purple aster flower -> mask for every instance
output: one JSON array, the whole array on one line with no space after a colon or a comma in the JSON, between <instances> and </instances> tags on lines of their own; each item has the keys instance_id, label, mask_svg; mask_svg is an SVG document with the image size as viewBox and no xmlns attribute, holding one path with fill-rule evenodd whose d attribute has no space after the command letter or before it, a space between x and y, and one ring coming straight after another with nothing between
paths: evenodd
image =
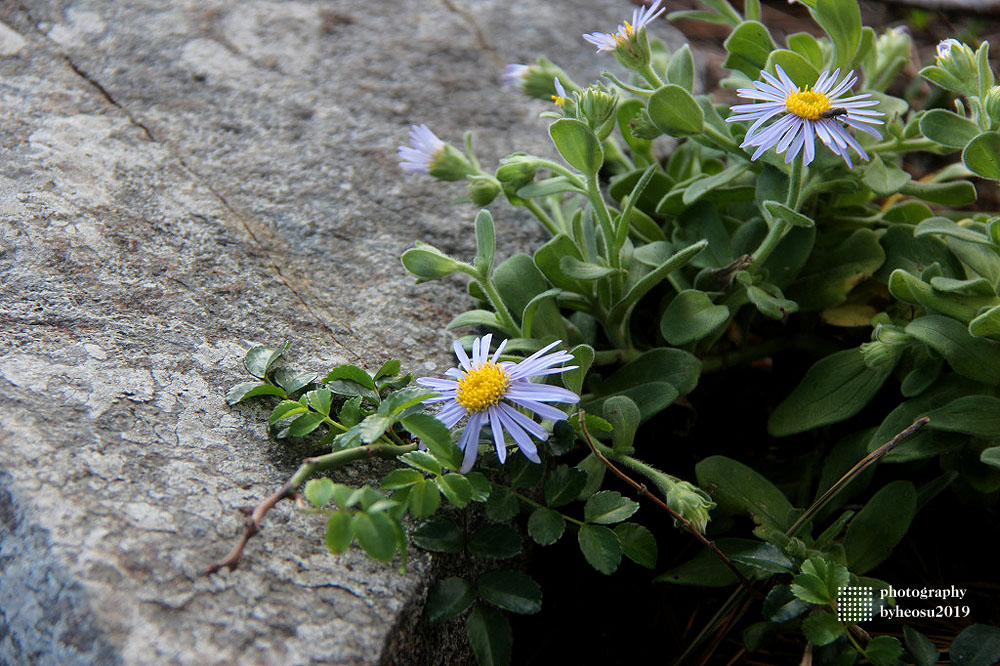
<instances>
[{"instance_id":1,"label":"purple aster flower","mask_svg":"<svg viewBox=\"0 0 1000 666\"><path fill-rule=\"evenodd\" d=\"M508 432L525 457L536 463L541 462L531 436L544 442L549 434L541 425L517 409L521 407L547 420L556 421L566 419L568 414L545 403L577 403L579 395L564 388L531 382L531 378L564 372L578 366L560 366L574 357L562 351L546 353L562 341L551 343L518 363L497 362L508 341L503 340L491 357L489 351L492 334L473 340L471 359L457 340L453 347L461 367L448 369L445 374L453 379L424 377L417 380L419 385L439 391L441 395L425 402L447 402L435 416L450 429L468 415L468 420L458 445L465 455L461 470L463 474L470 471L476 460L480 430L485 425L490 427L499 460L504 463L507 453L504 431Z\"/></svg>"},{"instance_id":2,"label":"purple aster flower","mask_svg":"<svg viewBox=\"0 0 1000 666\"><path fill-rule=\"evenodd\" d=\"M619 25L616 34L597 32L584 34L583 38L588 42L597 47L597 52L615 52L620 45L628 43L643 28L661 15L666 9L660 7L662 0L657 0L651 6L634 9L631 23L627 21Z\"/></svg>"},{"instance_id":3,"label":"purple aster flower","mask_svg":"<svg viewBox=\"0 0 1000 666\"><path fill-rule=\"evenodd\" d=\"M425 124L411 126L409 134L410 146L398 146L398 154L400 167L405 173L426 174L435 166L435 162L445 145Z\"/></svg>"},{"instance_id":4,"label":"purple aster flower","mask_svg":"<svg viewBox=\"0 0 1000 666\"><path fill-rule=\"evenodd\" d=\"M886 114L869 108L879 103L868 94L848 96L850 87L858 80L852 71L838 83L839 69L831 73L824 71L813 86L798 89L779 64L776 77L765 71L760 71L764 81L754 81L752 89L738 89L738 95L746 99L763 100L755 103L732 106L728 122L753 120L741 147L758 146L751 159L755 160L770 148L775 148L778 154L785 152L785 162L790 163L801 151L804 155L803 162L806 166L815 158L815 137L819 138L823 143L853 167L848 148L867 161L868 156L856 138L848 131L848 127L865 132L880 140L883 135L868 125L885 123L876 117ZM765 122L780 115L777 121L762 129Z\"/></svg>"},{"instance_id":5,"label":"purple aster flower","mask_svg":"<svg viewBox=\"0 0 1000 666\"><path fill-rule=\"evenodd\" d=\"M943 40L937 45L936 50L937 57L943 59L949 57L951 52L952 47L962 48L963 44L954 38L948 38Z\"/></svg>"},{"instance_id":6,"label":"purple aster flower","mask_svg":"<svg viewBox=\"0 0 1000 666\"><path fill-rule=\"evenodd\" d=\"M504 87L512 87L523 88L525 83L525 78L528 74L530 70L530 66L521 64L507 64L502 78Z\"/></svg>"}]
</instances>

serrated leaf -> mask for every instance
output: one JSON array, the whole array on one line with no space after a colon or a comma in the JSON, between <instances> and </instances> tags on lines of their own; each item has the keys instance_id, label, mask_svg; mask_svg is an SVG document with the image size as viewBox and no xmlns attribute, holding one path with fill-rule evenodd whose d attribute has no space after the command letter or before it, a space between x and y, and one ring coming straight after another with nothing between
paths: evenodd
<instances>
[{"instance_id":1,"label":"serrated leaf","mask_svg":"<svg viewBox=\"0 0 1000 666\"><path fill-rule=\"evenodd\" d=\"M504 522L509 520L518 514L520 509L520 501L514 493L509 489L503 486L496 486L493 489L486 503L485 508L486 513L490 520L498 522Z\"/></svg>"},{"instance_id":2,"label":"serrated leaf","mask_svg":"<svg viewBox=\"0 0 1000 666\"><path fill-rule=\"evenodd\" d=\"M275 406L269 418L269 424L272 425L282 420L298 414L306 413L309 409L299 402L290 400L283 400Z\"/></svg>"},{"instance_id":3,"label":"serrated leaf","mask_svg":"<svg viewBox=\"0 0 1000 666\"><path fill-rule=\"evenodd\" d=\"M348 513L339 511L330 515L325 534L325 542L330 552L334 554L339 554L345 552L349 547L354 538L351 527L352 521L352 516Z\"/></svg>"},{"instance_id":4,"label":"serrated leaf","mask_svg":"<svg viewBox=\"0 0 1000 666\"><path fill-rule=\"evenodd\" d=\"M286 434L291 437L299 437L304 436L312 432L322 423L324 419L323 415L314 412L310 412L301 415L290 423Z\"/></svg>"},{"instance_id":5,"label":"serrated leaf","mask_svg":"<svg viewBox=\"0 0 1000 666\"><path fill-rule=\"evenodd\" d=\"M521 571L513 570L495 570L486 573L479 577L477 584L480 597L504 610L520 614L533 614L541 610L542 594L540 586L529 576Z\"/></svg>"},{"instance_id":6,"label":"serrated leaf","mask_svg":"<svg viewBox=\"0 0 1000 666\"><path fill-rule=\"evenodd\" d=\"M316 373L307 371L303 371L286 367L280 367L274 370L273 376L275 383L282 387L289 394L295 393L314 381L316 378Z\"/></svg>"},{"instance_id":7,"label":"serrated leaf","mask_svg":"<svg viewBox=\"0 0 1000 666\"><path fill-rule=\"evenodd\" d=\"M835 640L844 633L844 628L840 621L830 612L816 612L804 619L801 626L804 635L809 642L817 646L827 645Z\"/></svg>"},{"instance_id":8,"label":"serrated leaf","mask_svg":"<svg viewBox=\"0 0 1000 666\"><path fill-rule=\"evenodd\" d=\"M274 395L284 398L286 394L284 390L280 387L256 382L247 382L236 385L229 390L226 395L226 401L228 405L233 406L248 398L263 395Z\"/></svg>"},{"instance_id":9,"label":"serrated leaf","mask_svg":"<svg viewBox=\"0 0 1000 666\"><path fill-rule=\"evenodd\" d=\"M413 414L400 420L403 427L427 446L429 453L441 463L447 469L456 470L460 468L462 461L462 452L452 443L450 433L446 426L433 416L425 414Z\"/></svg>"},{"instance_id":10,"label":"serrated leaf","mask_svg":"<svg viewBox=\"0 0 1000 666\"><path fill-rule=\"evenodd\" d=\"M892 636L883 636L874 637L865 648L865 657L875 666L891 666L903 654L903 649L898 639ZM953 661L957 665L959 662Z\"/></svg>"},{"instance_id":11,"label":"serrated leaf","mask_svg":"<svg viewBox=\"0 0 1000 666\"><path fill-rule=\"evenodd\" d=\"M469 482L472 490L471 500L478 502L486 502L491 495L493 486L483 473L477 471L473 471L464 475Z\"/></svg>"},{"instance_id":12,"label":"serrated leaf","mask_svg":"<svg viewBox=\"0 0 1000 666\"><path fill-rule=\"evenodd\" d=\"M423 475L415 469L397 469L392 471L383 478L380 485L389 490L396 490L410 486L424 480Z\"/></svg>"},{"instance_id":13,"label":"serrated leaf","mask_svg":"<svg viewBox=\"0 0 1000 666\"><path fill-rule=\"evenodd\" d=\"M426 518L434 514L441 504L441 495L436 484L422 478L411 487L407 501L407 506L411 514L417 518Z\"/></svg>"},{"instance_id":14,"label":"serrated leaf","mask_svg":"<svg viewBox=\"0 0 1000 666\"><path fill-rule=\"evenodd\" d=\"M475 590L469 582L460 577L449 577L436 582L429 592L425 608L429 623L434 624L455 618L460 615L472 605L476 598Z\"/></svg>"},{"instance_id":15,"label":"serrated leaf","mask_svg":"<svg viewBox=\"0 0 1000 666\"><path fill-rule=\"evenodd\" d=\"M529 518L527 528L532 539L542 546L547 546L556 542L563 534L565 530L565 520L561 513L552 509L541 507L534 510Z\"/></svg>"},{"instance_id":16,"label":"serrated leaf","mask_svg":"<svg viewBox=\"0 0 1000 666\"><path fill-rule=\"evenodd\" d=\"M400 360L387 360L375 374L373 378L376 382L380 379L393 377L399 374L401 366Z\"/></svg>"},{"instance_id":17,"label":"serrated leaf","mask_svg":"<svg viewBox=\"0 0 1000 666\"><path fill-rule=\"evenodd\" d=\"M504 559L516 556L521 552L522 545L520 535L511 527L504 524L490 524L481 528L470 537L468 543L468 548L471 553L480 557L496 559Z\"/></svg>"},{"instance_id":18,"label":"serrated leaf","mask_svg":"<svg viewBox=\"0 0 1000 666\"><path fill-rule=\"evenodd\" d=\"M371 414L364 419L358 426L358 431L360 439L366 444L372 443L379 439L391 425L392 421L388 418L375 414Z\"/></svg>"},{"instance_id":19,"label":"serrated leaf","mask_svg":"<svg viewBox=\"0 0 1000 666\"><path fill-rule=\"evenodd\" d=\"M575 499L586 482L586 475L581 471L563 464L550 470L545 480L544 489L545 502L550 507L557 507L567 504Z\"/></svg>"},{"instance_id":20,"label":"serrated leaf","mask_svg":"<svg viewBox=\"0 0 1000 666\"><path fill-rule=\"evenodd\" d=\"M277 347L259 346L253 348L248 351L244 358L244 367L250 374L260 379L264 378L271 367L282 355L290 347L290 342L286 342Z\"/></svg>"},{"instance_id":21,"label":"serrated leaf","mask_svg":"<svg viewBox=\"0 0 1000 666\"><path fill-rule=\"evenodd\" d=\"M464 536L461 528L450 519L436 519L425 523L413 532L411 539L414 544L422 549L437 552L455 553L461 551L465 542Z\"/></svg>"},{"instance_id":22,"label":"serrated leaf","mask_svg":"<svg viewBox=\"0 0 1000 666\"><path fill-rule=\"evenodd\" d=\"M953 641L950 648L949 655L951 662L954 666L994 666L1000 659L1000 627L981 624L975 624L963 630Z\"/></svg>"},{"instance_id":23,"label":"serrated leaf","mask_svg":"<svg viewBox=\"0 0 1000 666\"><path fill-rule=\"evenodd\" d=\"M303 493L307 500L315 507L320 508L327 504L333 498L334 492L334 484L332 480L327 478L309 480L305 485Z\"/></svg>"},{"instance_id":24,"label":"serrated leaf","mask_svg":"<svg viewBox=\"0 0 1000 666\"><path fill-rule=\"evenodd\" d=\"M329 416L331 407L332 393L327 389L315 389L305 394L304 399L314 410L325 416Z\"/></svg>"},{"instance_id":25,"label":"serrated leaf","mask_svg":"<svg viewBox=\"0 0 1000 666\"><path fill-rule=\"evenodd\" d=\"M358 543L371 558L381 562L388 562L392 560L397 550L396 530L390 517L382 512L369 513L365 512L358 512L352 519L351 528Z\"/></svg>"},{"instance_id":26,"label":"serrated leaf","mask_svg":"<svg viewBox=\"0 0 1000 666\"><path fill-rule=\"evenodd\" d=\"M414 468L436 476L442 474L443 468L436 458L424 451L413 451L398 457L399 461Z\"/></svg>"},{"instance_id":27,"label":"serrated leaf","mask_svg":"<svg viewBox=\"0 0 1000 666\"><path fill-rule=\"evenodd\" d=\"M485 606L477 606L470 615L466 624L466 633L476 659L479 666L509 666L513 637L508 620L503 614L492 608Z\"/></svg>"},{"instance_id":28,"label":"serrated leaf","mask_svg":"<svg viewBox=\"0 0 1000 666\"><path fill-rule=\"evenodd\" d=\"M639 509L639 503L624 497L616 491L601 491L588 498L584 507L585 522L600 524L615 524L628 519Z\"/></svg>"},{"instance_id":29,"label":"serrated leaf","mask_svg":"<svg viewBox=\"0 0 1000 666\"><path fill-rule=\"evenodd\" d=\"M914 662L915 666L934 666L939 660L939 653L934 643L921 633L908 625L904 625L903 630L904 640L906 648Z\"/></svg>"},{"instance_id":30,"label":"serrated leaf","mask_svg":"<svg viewBox=\"0 0 1000 666\"><path fill-rule=\"evenodd\" d=\"M578 533L578 540L582 553L589 564L602 573L609 575L618 569L623 552L622 544L616 534L610 529L601 525L582 525Z\"/></svg>"},{"instance_id":31,"label":"serrated leaf","mask_svg":"<svg viewBox=\"0 0 1000 666\"><path fill-rule=\"evenodd\" d=\"M472 487L470 482L464 476L454 473L450 473L441 477L437 477L434 481L441 492L452 504L458 508L464 508L472 498Z\"/></svg>"},{"instance_id":32,"label":"serrated leaf","mask_svg":"<svg viewBox=\"0 0 1000 666\"><path fill-rule=\"evenodd\" d=\"M651 569L656 566L658 554L658 547L654 535L644 526L634 523L621 523L614 528L614 532L621 543L625 556L640 565Z\"/></svg>"},{"instance_id":33,"label":"serrated leaf","mask_svg":"<svg viewBox=\"0 0 1000 666\"><path fill-rule=\"evenodd\" d=\"M359 423L361 417L360 408L362 396L356 396L344 402L340 409L338 417L341 424L349 428Z\"/></svg>"}]
</instances>

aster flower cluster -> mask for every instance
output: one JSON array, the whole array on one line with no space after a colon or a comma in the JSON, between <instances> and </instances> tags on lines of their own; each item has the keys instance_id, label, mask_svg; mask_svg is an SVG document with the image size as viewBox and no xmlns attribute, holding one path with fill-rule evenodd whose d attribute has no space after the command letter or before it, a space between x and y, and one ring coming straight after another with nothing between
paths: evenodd
<instances>
[{"instance_id":1,"label":"aster flower cluster","mask_svg":"<svg viewBox=\"0 0 1000 666\"><path fill-rule=\"evenodd\" d=\"M505 462L507 454L506 431L526 458L536 463L541 462L532 436L541 441L547 440L548 431L517 408L526 410L550 421L567 419L566 413L546 403L576 403L580 396L565 388L531 382L533 378L564 372L578 367L561 365L574 358L565 352L547 353L561 342L553 342L518 363L499 360L508 342L503 340L490 356L491 334L473 340L471 358L457 340L453 348L460 365L445 372L450 379L424 377L417 380L417 384L440 392L440 396L429 399L428 403L445 402L436 417L451 429L467 416L468 420L458 445L465 454L461 473L471 471L477 457L480 430L487 425L490 429L500 463Z\"/></svg>"},{"instance_id":2,"label":"aster flower cluster","mask_svg":"<svg viewBox=\"0 0 1000 666\"><path fill-rule=\"evenodd\" d=\"M625 21L619 25L616 33L593 32L582 35L585 40L596 47L598 53L605 52L614 53L620 48L625 47L634 40L642 29L665 12L665 8L661 7L662 0L657 0L648 7L637 8L633 10L631 22Z\"/></svg>"}]
</instances>

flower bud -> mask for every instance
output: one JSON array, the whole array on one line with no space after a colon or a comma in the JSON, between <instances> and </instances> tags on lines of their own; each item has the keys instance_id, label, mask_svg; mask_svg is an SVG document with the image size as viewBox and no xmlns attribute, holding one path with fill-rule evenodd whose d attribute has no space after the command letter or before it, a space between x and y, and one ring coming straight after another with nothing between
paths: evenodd
<instances>
[{"instance_id":1,"label":"flower bud","mask_svg":"<svg viewBox=\"0 0 1000 666\"><path fill-rule=\"evenodd\" d=\"M961 87L954 92L959 92L967 96L972 96L978 94L978 67L975 54L969 46L950 37L940 42L936 48L935 64L949 73L960 83Z\"/></svg>"},{"instance_id":2,"label":"flower bud","mask_svg":"<svg viewBox=\"0 0 1000 666\"><path fill-rule=\"evenodd\" d=\"M520 88L527 96L548 101L555 92L552 80L557 78L573 89L577 87L563 70L544 57L539 57L533 65L511 64L507 65L503 77L504 85Z\"/></svg>"},{"instance_id":3,"label":"flower bud","mask_svg":"<svg viewBox=\"0 0 1000 666\"><path fill-rule=\"evenodd\" d=\"M705 491L686 481L678 481L672 483L667 493L667 504L682 517L691 523L694 528L700 533L704 533L710 518L709 512L717 505L710 498Z\"/></svg>"},{"instance_id":4,"label":"flower bud","mask_svg":"<svg viewBox=\"0 0 1000 666\"><path fill-rule=\"evenodd\" d=\"M476 173L475 169L468 160L465 155L449 144L445 143L433 157L428 170L429 175L443 181L458 181Z\"/></svg>"},{"instance_id":5,"label":"flower bud","mask_svg":"<svg viewBox=\"0 0 1000 666\"><path fill-rule=\"evenodd\" d=\"M485 206L492 202L501 191L500 185L496 179L486 175L473 177L469 180L468 189L468 195L469 201L477 206Z\"/></svg>"},{"instance_id":6,"label":"flower bud","mask_svg":"<svg viewBox=\"0 0 1000 666\"><path fill-rule=\"evenodd\" d=\"M990 119L990 127L996 129L1000 124L1000 86L993 86L986 94L982 101L985 115Z\"/></svg>"},{"instance_id":7,"label":"flower bud","mask_svg":"<svg viewBox=\"0 0 1000 666\"><path fill-rule=\"evenodd\" d=\"M860 348L867 366L874 369L884 369L893 367L904 350L912 343L912 339L901 327L879 323L874 330L871 342L862 344Z\"/></svg>"},{"instance_id":8,"label":"flower bud","mask_svg":"<svg viewBox=\"0 0 1000 666\"><path fill-rule=\"evenodd\" d=\"M577 102L576 114L579 119L585 121L603 140L612 128L610 124L614 119L618 101L617 96L606 90L596 86L592 86L583 91Z\"/></svg>"},{"instance_id":9,"label":"flower bud","mask_svg":"<svg viewBox=\"0 0 1000 666\"><path fill-rule=\"evenodd\" d=\"M637 115L633 117L629 124L632 134L635 138L647 140L655 139L663 134L652 122L647 112L644 108Z\"/></svg>"}]
</instances>

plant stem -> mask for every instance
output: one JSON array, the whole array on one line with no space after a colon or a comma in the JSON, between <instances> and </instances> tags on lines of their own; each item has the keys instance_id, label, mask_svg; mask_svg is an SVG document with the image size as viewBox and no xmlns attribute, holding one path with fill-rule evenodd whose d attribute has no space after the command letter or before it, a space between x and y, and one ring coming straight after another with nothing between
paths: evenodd
<instances>
[{"instance_id":1,"label":"plant stem","mask_svg":"<svg viewBox=\"0 0 1000 666\"><path fill-rule=\"evenodd\" d=\"M267 513L283 499L294 497L297 491L310 477L318 472L342 466L349 463L374 457L387 458L394 458L417 449L417 443L400 446L387 443L383 440L372 444L343 450L316 457L306 458L289 480L274 493L248 511L241 538L227 556L205 568L205 575L211 575L224 568L232 570L238 566L247 542L260 531L262 520Z\"/></svg>"},{"instance_id":2,"label":"plant stem","mask_svg":"<svg viewBox=\"0 0 1000 666\"><path fill-rule=\"evenodd\" d=\"M762 265L773 251L785 234L792 226L782 218L778 217L774 221L765 238L752 255L754 267L758 267ZM803 180L804 169L801 157L793 161L788 183L788 188L785 205L794 210L798 209Z\"/></svg>"},{"instance_id":3,"label":"plant stem","mask_svg":"<svg viewBox=\"0 0 1000 666\"><path fill-rule=\"evenodd\" d=\"M641 69L637 72L655 89L662 87L664 84L661 78L656 73L648 63Z\"/></svg>"},{"instance_id":4,"label":"plant stem","mask_svg":"<svg viewBox=\"0 0 1000 666\"><path fill-rule=\"evenodd\" d=\"M604 237L608 263L613 268L620 268L620 261L618 250L615 241L615 236L609 211L603 197L596 174L588 176L587 183L587 195L594 210Z\"/></svg>"},{"instance_id":5,"label":"plant stem","mask_svg":"<svg viewBox=\"0 0 1000 666\"><path fill-rule=\"evenodd\" d=\"M917 139L894 139L875 144L868 148L869 154L874 154L888 152L899 152L915 150L925 150L940 147L940 144L925 138Z\"/></svg>"},{"instance_id":6,"label":"plant stem","mask_svg":"<svg viewBox=\"0 0 1000 666\"><path fill-rule=\"evenodd\" d=\"M492 304L504 327L509 333L515 337L520 337L521 332L520 327L515 321L508 310L494 284L491 277L485 276L481 276L476 274L477 281Z\"/></svg>"},{"instance_id":7,"label":"plant stem","mask_svg":"<svg viewBox=\"0 0 1000 666\"><path fill-rule=\"evenodd\" d=\"M542 504L533 500L526 496L519 493L511 488L508 488L511 492L516 497L521 501L530 506L537 508L549 508ZM557 511L564 519L579 526L583 526L585 523L561 512Z\"/></svg>"},{"instance_id":8,"label":"plant stem","mask_svg":"<svg viewBox=\"0 0 1000 666\"><path fill-rule=\"evenodd\" d=\"M562 231L555 222L536 202L530 199L524 199L524 207L531 211L546 229L554 236Z\"/></svg>"}]
</instances>

